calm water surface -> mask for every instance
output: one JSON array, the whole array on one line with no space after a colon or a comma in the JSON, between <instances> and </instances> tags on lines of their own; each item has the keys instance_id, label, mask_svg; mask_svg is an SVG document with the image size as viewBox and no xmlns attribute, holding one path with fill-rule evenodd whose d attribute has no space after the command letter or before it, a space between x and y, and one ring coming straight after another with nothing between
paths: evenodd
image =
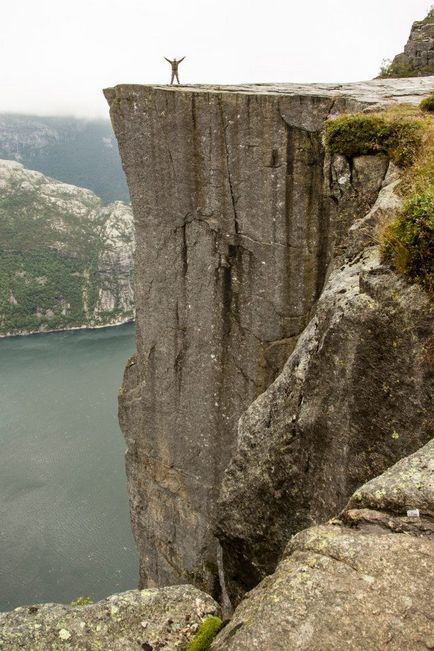
<instances>
[{"instance_id":1,"label":"calm water surface","mask_svg":"<svg viewBox=\"0 0 434 651\"><path fill-rule=\"evenodd\" d=\"M126 360L135 348L133 325L113 328L0 339L0 611L20 605L47 601L68 602L80 595L101 598L113 592L136 587L138 576L136 551L130 528L124 462L124 443L117 421L117 394Z\"/></svg>"}]
</instances>

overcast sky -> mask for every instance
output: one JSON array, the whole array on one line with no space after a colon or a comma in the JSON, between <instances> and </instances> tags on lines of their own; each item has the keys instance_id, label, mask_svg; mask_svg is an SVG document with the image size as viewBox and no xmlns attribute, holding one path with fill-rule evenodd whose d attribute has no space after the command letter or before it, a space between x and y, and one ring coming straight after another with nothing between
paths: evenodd
<instances>
[{"instance_id":1,"label":"overcast sky","mask_svg":"<svg viewBox=\"0 0 434 651\"><path fill-rule=\"evenodd\" d=\"M188 57L180 66L181 83L200 83L354 81L372 78L378 73L382 58L390 58L403 49L413 21L425 16L433 0L264 0L0 0L0 112L8 111L47 114L72 114L82 116L108 116L108 111L101 93L101 88L121 83L167 83L170 78L170 67L163 57Z\"/></svg>"}]
</instances>

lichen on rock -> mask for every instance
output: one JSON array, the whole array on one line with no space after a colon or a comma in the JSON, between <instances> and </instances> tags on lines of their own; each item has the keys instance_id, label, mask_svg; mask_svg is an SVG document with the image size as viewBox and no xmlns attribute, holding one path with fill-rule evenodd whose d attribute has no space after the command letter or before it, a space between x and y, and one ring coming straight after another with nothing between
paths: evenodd
<instances>
[{"instance_id":1,"label":"lichen on rock","mask_svg":"<svg viewBox=\"0 0 434 651\"><path fill-rule=\"evenodd\" d=\"M137 590L116 594L94 604L75 607L58 604L42 604L20 607L8 613L0 613L0 648L4 651L117 651L139 651L145 649L149 651L183 651L194 636L201 622L219 614L219 608L212 598L193 587L187 585L159 589Z\"/></svg>"},{"instance_id":2,"label":"lichen on rock","mask_svg":"<svg viewBox=\"0 0 434 651\"><path fill-rule=\"evenodd\" d=\"M328 523L304 530L291 539L274 574L264 579L241 603L230 622L211 647L213 651L250 651L254 649L325 651L375 651L386 648L395 651L432 648L434 633L431 608L434 597L434 529L432 518L434 507L433 466L434 439L413 455L404 459L356 492L340 516ZM407 517L408 506L421 506L421 517Z\"/></svg>"}]
</instances>

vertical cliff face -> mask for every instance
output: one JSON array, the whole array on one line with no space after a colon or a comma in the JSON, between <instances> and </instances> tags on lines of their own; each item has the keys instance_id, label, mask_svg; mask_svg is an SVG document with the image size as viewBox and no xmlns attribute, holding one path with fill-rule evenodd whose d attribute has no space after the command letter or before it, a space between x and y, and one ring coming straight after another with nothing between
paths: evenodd
<instances>
[{"instance_id":1,"label":"vertical cliff face","mask_svg":"<svg viewBox=\"0 0 434 651\"><path fill-rule=\"evenodd\" d=\"M372 159L353 168L341 160L342 168L331 166L322 149L321 132L324 120L335 112L357 110L395 95L410 99L424 90L422 86L375 82L358 86L195 87L187 88L121 86L105 91L130 190L136 226L136 264L137 355L129 361L120 398L120 421L127 440L127 468L133 528L141 555L141 585L167 584L190 580L216 593L216 544L213 532L215 505L223 474L235 445L237 420L249 404L271 384L293 349L324 284L333 248L356 211L366 212L376 199L388 166L384 159ZM348 185L341 198L335 188Z\"/></svg>"}]
</instances>

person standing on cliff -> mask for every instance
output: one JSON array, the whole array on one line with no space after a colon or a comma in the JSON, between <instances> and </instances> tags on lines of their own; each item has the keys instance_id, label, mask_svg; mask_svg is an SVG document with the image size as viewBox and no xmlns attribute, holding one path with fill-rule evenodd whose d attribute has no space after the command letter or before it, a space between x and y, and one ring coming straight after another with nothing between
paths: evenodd
<instances>
[{"instance_id":1,"label":"person standing on cliff","mask_svg":"<svg viewBox=\"0 0 434 651\"><path fill-rule=\"evenodd\" d=\"M171 80L170 85L173 85L175 77L179 85L180 83L178 73L178 68L179 64L186 58L184 55L184 57L177 61L176 58L172 60L168 59L169 58L164 57L166 61L167 61L171 64L172 72Z\"/></svg>"}]
</instances>

